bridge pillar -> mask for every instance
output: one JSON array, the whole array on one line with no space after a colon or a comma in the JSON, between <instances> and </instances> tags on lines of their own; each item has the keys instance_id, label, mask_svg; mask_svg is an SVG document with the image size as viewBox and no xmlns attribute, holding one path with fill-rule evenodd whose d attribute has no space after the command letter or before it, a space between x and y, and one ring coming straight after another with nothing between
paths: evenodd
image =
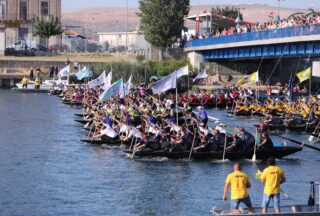
<instances>
[{"instance_id":1,"label":"bridge pillar","mask_svg":"<svg viewBox=\"0 0 320 216\"><path fill-rule=\"evenodd\" d=\"M203 56L200 52L196 52L194 51L192 52L188 52L188 58L192 66L195 67L199 69L200 68L200 64L204 62L204 60Z\"/></svg>"}]
</instances>

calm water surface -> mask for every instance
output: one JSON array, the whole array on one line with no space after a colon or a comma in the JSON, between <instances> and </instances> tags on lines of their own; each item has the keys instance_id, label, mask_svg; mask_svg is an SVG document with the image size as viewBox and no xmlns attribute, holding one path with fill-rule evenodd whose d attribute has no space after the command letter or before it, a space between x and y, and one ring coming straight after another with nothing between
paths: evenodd
<instances>
[{"instance_id":1,"label":"calm water surface","mask_svg":"<svg viewBox=\"0 0 320 216\"><path fill-rule=\"evenodd\" d=\"M232 162L209 161L203 162L172 161L164 159L130 160L117 148L104 149L83 144L79 140L85 133L78 123L74 122L75 116L80 110L70 108L61 104L58 97L41 94L28 94L14 93L9 90L0 90L0 215L76 215L80 216L105 215L210 215L209 211L213 205L230 206L229 202L223 203L221 199L225 177L232 169ZM278 162L286 172L288 182L282 187L291 197L283 200L283 204L306 203L309 189L308 181L320 179L320 158L319 153L304 148L304 151ZM250 192L254 204L260 205L261 199L262 187L260 183L252 178L258 166L261 170L265 165L261 163L254 164L249 161L243 161L244 171L248 173L252 180L253 186ZM210 114L219 118L229 125L254 129L251 125L257 121L253 119L229 118L224 111L210 110ZM307 136L290 134L295 139L304 140Z\"/></svg>"}]
</instances>

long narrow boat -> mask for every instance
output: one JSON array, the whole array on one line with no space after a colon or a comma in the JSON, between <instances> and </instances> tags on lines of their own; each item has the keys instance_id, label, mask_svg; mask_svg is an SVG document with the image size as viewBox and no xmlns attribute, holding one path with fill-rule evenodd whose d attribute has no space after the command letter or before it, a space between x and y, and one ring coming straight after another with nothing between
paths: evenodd
<instances>
[{"instance_id":1,"label":"long narrow boat","mask_svg":"<svg viewBox=\"0 0 320 216\"><path fill-rule=\"evenodd\" d=\"M133 154L138 157L165 157L173 159L181 159L189 157L190 151L176 152L170 152L162 150L155 150L157 151L150 150L146 150L138 151L134 152L133 150L125 150L124 152L129 154ZM293 154L298 152L302 150L302 147L275 147L271 150L256 150L256 158L260 160L266 159L272 156L276 158L282 158ZM232 160L251 159L254 153L253 149L249 150L241 150L226 152L225 159ZM213 151L209 152L193 152L191 156L194 159L199 160L210 159L214 159L221 160L223 157L223 151Z\"/></svg>"}]
</instances>

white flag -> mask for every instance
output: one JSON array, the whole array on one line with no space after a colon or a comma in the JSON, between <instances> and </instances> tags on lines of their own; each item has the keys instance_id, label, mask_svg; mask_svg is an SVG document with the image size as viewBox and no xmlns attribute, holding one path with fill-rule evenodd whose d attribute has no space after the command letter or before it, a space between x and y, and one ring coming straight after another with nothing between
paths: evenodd
<instances>
[{"instance_id":1,"label":"white flag","mask_svg":"<svg viewBox=\"0 0 320 216\"><path fill-rule=\"evenodd\" d=\"M106 74L104 70L103 73L97 78L89 82L88 83L88 87L90 88L94 88L98 86L103 84L106 79Z\"/></svg>"},{"instance_id":2,"label":"white flag","mask_svg":"<svg viewBox=\"0 0 320 216\"><path fill-rule=\"evenodd\" d=\"M189 74L188 66L184 66L186 67L180 68L180 69L176 71L177 75L177 78L179 78L183 76L185 76Z\"/></svg>"},{"instance_id":3,"label":"white flag","mask_svg":"<svg viewBox=\"0 0 320 216\"><path fill-rule=\"evenodd\" d=\"M320 61L313 61L312 72L312 76L316 77L320 77Z\"/></svg>"},{"instance_id":4,"label":"white flag","mask_svg":"<svg viewBox=\"0 0 320 216\"><path fill-rule=\"evenodd\" d=\"M105 77L103 89L105 90L107 88L112 85L112 72L111 70L106 78Z\"/></svg>"},{"instance_id":5,"label":"white flag","mask_svg":"<svg viewBox=\"0 0 320 216\"><path fill-rule=\"evenodd\" d=\"M199 79L204 79L208 77L208 74L207 74L205 69L201 70L198 74L193 80L193 82L194 82Z\"/></svg>"},{"instance_id":6,"label":"white flag","mask_svg":"<svg viewBox=\"0 0 320 216\"><path fill-rule=\"evenodd\" d=\"M70 65L67 65L67 66L60 70L58 74L59 77L66 77L70 76Z\"/></svg>"},{"instance_id":7,"label":"white flag","mask_svg":"<svg viewBox=\"0 0 320 216\"><path fill-rule=\"evenodd\" d=\"M124 90L122 95L120 96L123 97L129 95L132 84L132 73L131 75L127 82L124 86Z\"/></svg>"},{"instance_id":8,"label":"white flag","mask_svg":"<svg viewBox=\"0 0 320 216\"><path fill-rule=\"evenodd\" d=\"M172 73L160 80L156 82L152 85L152 90L153 94L160 94L167 91L167 90L171 89L176 88L177 74L177 72L174 72Z\"/></svg>"}]
</instances>

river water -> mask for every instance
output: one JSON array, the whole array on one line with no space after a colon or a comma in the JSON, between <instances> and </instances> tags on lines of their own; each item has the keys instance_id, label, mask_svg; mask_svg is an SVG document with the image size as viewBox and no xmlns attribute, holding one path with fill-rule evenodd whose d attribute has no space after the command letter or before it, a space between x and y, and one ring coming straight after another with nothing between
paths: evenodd
<instances>
[{"instance_id":1,"label":"river water","mask_svg":"<svg viewBox=\"0 0 320 216\"><path fill-rule=\"evenodd\" d=\"M210 210L213 205L229 207L229 202L223 203L222 197L224 181L228 173L232 171L232 163L216 161L192 162L180 160L174 161L163 158L153 159L141 159L131 160L117 148L109 148L93 147L82 143L78 140L85 134L80 125L74 121L74 114L81 111L61 104L58 97L41 94L27 94L15 93L10 90L0 90L0 204L0 215L75 215L79 216L106 215L210 215ZM320 178L320 154L306 148L301 152L277 162L286 171L287 181L283 186L283 190L289 194L289 199L283 198L282 204L306 204L309 191L309 182ZM261 162L254 164L249 161L242 161L244 171L251 177L252 187L249 191L254 205L260 205L263 189L261 184L253 178L257 168L263 169L265 164ZM221 119L229 125L248 128L254 132L252 125L258 120L243 118L233 118L226 116L225 111L211 110L210 114ZM303 135L286 134L297 140L303 140L307 137Z\"/></svg>"}]
</instances>

